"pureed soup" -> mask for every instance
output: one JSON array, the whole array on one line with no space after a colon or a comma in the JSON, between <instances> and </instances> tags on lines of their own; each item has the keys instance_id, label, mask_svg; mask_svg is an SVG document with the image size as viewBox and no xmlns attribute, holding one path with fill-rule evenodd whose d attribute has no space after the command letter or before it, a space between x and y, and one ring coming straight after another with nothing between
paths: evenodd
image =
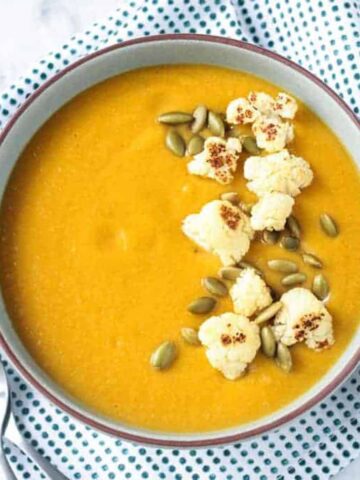
<instances>
[{"instance_id":1,"label":"pureed soup","mask_svg":"<svg viewBox=\"0 0 360 480\"><path fill-rule=\"evenodd\" d=\"M250 91L265 92L276 98L279 89L263 80L244 73L207 66L167 66L138 70L108 80L76 97L51 118L32 139L16 165L3 199L1 215L1 284L7 310L24 345L45 372L75 398L97 412L129 424L165 431L203 431L233 426L265 416L294 400L322 377L346 348L356 329L360 307L358 264L360 259L360 186L358 172L342 145L322 121L300 102L294 120L281 119L282 124L295 125L295 139L287 131L284 148L309 163L302 166L303 184L300 195L285 195L278 205L272 196L249 220L249 203L260 202L263 197L248 190L242 166L250 154L244 149L242 134L252 135L252 123L226 130L236 142L211 148L219 157L232 146L224 172L235 158L238 167L230 184L187 172L191 156L180 158L172 150L182 155L183 145L177 135L190 139L189 125L171 127L156 120L161 113L172 111L191 112L202 103L214 112L225 112L231 100L247 97ZM233 281L220 280L233 295L213 296L214 281L204 278L217 277L224 263L214 249L212 253L203 229L207 219L216 231L215 217L219 211L231 237L242 227L241 248L246 251L246 237L252 245L242 260L252 263ZM244 210L223 199L198 225L202 246L184 235L184 219L220 197L225 192L238 192ZM254 320L271 302L269 285L275 302L282 301L282 293L299 287L312 297L298 301L296 290L292 302L277 313L287 325L279 325L274 349L273 318L258 323ZM276 233L296 200L291 212L301 225L300 247L288 219L284 233ZM308 303L317 307L319 316L309 314L304 325L290 323ZM251 232L251 223L269 222L268 244L263 242L264 231ZM269 269L268 260L292 261L285 272ZM249 105L241 101L226 113L241 124L241 108ZM324 268L316 268L302 259L303 252L317 255ZM319 275L315 292L326 299L324 308L311 293L314 277ZM221 134L222 117L215 114L212 119L212 131ZM199 333L205 346L198 345L198 327L210 317L216 317ZM225 244L222 260L241 244ZM280 218L274 219L265 212L274 202ZM274 140L271 135L261 141L261 131L255 136L258 143ZM196 301L203 296L216 299L209 304ZM319 217L326 212L325 224L325 230L319 226ZM266 326L269 339L260 338L260 330ZM251 267L258 267L264 274L266 283ZM294 271L301 275L283 285ZM253 309L252 293L261 308ZM223 312L233 312L229 317L220 317ZM334 225L337 236L329 236ZM258 150L253 138L251 150ZM208 314L195 313L203 308ZM261 156L271 154L261 149Z\"/></svg>"}]
</instances>

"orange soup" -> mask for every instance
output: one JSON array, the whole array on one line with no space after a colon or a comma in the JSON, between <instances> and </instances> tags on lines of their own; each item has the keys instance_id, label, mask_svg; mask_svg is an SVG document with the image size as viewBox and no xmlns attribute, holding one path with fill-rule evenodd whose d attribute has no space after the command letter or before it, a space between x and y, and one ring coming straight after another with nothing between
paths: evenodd
<instances>
[{"instance_id":1,"label":"orange soup","mask_svg":"<svg viewBox=\"0 0 360 480\"><path fill-rule=\"evenodd\" d=\"M228 381L209 365L203 348L186 345L178 333L183 326L198 328L207 316L193 315L186 310L190 301L205 294L199 280L207 275L216 276L221 264L217 257L197 247L181 231L182 220L225 191L237 191L244 200L251 202L256 198L246 188L242 173L243 153L234 183L227 186L187 173L186 158L175 157L164 145L165 127L155 121L159 113L175 110L191 112L197 104L205 104L214 111L223 112L230 101L255 89L276 95L279 88L251 75L212 66L158 66L137 70L108 80L79 95L60 110L39 130L20 157L8 185L1 209L1 284L8 312L24 345L46 373L76 399L95 411L122 422L156 430L187 432L219 429L258 419L277 410L300 396L325 374L346 348L357 327L360 307L358 266L360 262L360 184L357 169L339 140L311 110L301 103L295 120L295 139L288 148L309 162L314 172L314 181L296 200L294 211L302 226L302 248L320 256L332 292L327 306L333 317L335 344L329 349L317 353L301 343L292 347L294 369L287 374L259 351L247 375L236 381ZM267 269L267 260L274 258L294 260L308 276L305 286L310 288L316 270L302 263L298 252L289 252L279 247L254 242L245 258L264 271L268 283L281 292L281 275ZM171 368L159 372L150 366L150 354L164 340L173 340L179 352ZM339 224L340 234L335 239L325 236L319 226L319 215L324 212L330 212ZM232 310L231 300L219 299L214 315Z\"/></svg>"}]
</instances>

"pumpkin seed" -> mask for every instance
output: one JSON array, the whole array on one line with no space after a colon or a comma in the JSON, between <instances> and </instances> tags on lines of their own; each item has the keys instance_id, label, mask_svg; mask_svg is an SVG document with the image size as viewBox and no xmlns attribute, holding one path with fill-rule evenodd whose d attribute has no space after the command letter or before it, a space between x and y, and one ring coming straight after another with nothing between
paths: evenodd
<instances>
[{"instance_id":1,"label":"pumpkin seed","mask_svg":"<svg viewBox=\"0 0 360 480\"><path fill-rule=\"evenodd\" d=\"M232 126L228 129L227 134L228 137L237 138L239 138L241 134L241 131L237 125L233 126Z\"/></svg>"},{"instance_id":2,"label":"pumpkin seed","mask_svg":"<svg viewBox=\"0 0 360 480\"><path fill-rule=\"evenodd\" d=\"M260 153L260 150L258 146L257 145L256 140L254 137L250 136L246 136L242 138L242 144L245 150L249 153L253 155L256 155Z\"/></svg>"},{"instance_id":3,"label":"pumpkin seed","mask_svg":"<svg viewBox=\"0 0 360 480\"><path fill-rule=\"evenodd\" d=\"M193 328L187 327L183 327L180 332L182 337L185 341L187 343L191 345L199 345L200 341L198 337L198 331Z\"/></svg>"},{"instance_id":4,"label":"pumpkin seed","mask_svg":"<svg viewBox=\"0 0 360 480\"><path fill-rule=\"evenodd\" d=\"M298 267L295 262L288 260L279 259L275 259L273 260L269 260L267 263L269 268L272 270L284 273L295 273L298 271Z\"/></svg>"},{"instance_id":5,"label":"pumpkin seed","mask_svg":"<svg viewBox=\"0 0 360 480\"><path fill-rule=\"evenodd\" d=\"M329 285L327 280L323 274L319 274L314 277L312 288L313 293L315 294L317 298L321 300L325 300L328 296L330 290Z\"/></svg>"},{"instance_id":6,"label":"pumpkin seed","mask_svg":"<svg viewBox=\"0 0 360 480\"><path fill-rule=\"evenodd\" d=\"M165 141L166 145L171 152L180 157L184 156L186 147L184 139L182 137L179 133L174 130L169 130L169 131L166 136L166 140Z\"/></svg>"},{"instance_id":7,"label":"pumpkin seed","mask_svg":"<svg viewBox=\"0 0 360 480\"><path fill-rule=\"evenodd\" d=\"M252 209L254 205L254 203L248 203L240 201L239 206L244 213L249 214L250 214Z\"/></svg>"},{"instance_id":8,"label":"pumpkin seed","mask_svg":"<svg viewBox=\"0 0 360 480\"><path fill-rule=\"evenodd\" d=\"M275 245L278 241L280 236L280 232L276 231L272 231L264 230L262 234L262 242L271 245Z\"/></svg>"},{"instance_id":9,"label":"pumpkin seed","mask_svg":"<svg viewBox=\"0 0 360 480\"><path fill-rule=\"evenodd\" d=\"M303 273L294 273L286 276L281 280L282 285L285 286L291 286L304 283L307 279L307 275Z\"/></svg>"},{"instance_id":10,"label":"pumpkin seed","mask_svg":"<svg viewBox=\"0 0 360 480\"><path fill-rule=\"evenodd\" d=\"M224 122L220 115L214 112L210 111L209 110L208 117L208 127L211 133L217 136L223 137L225 133L225 127Z\"/></svg>"},{"instance_id":11,"label":"pumpkin seed","mask_svg":"<svg viewBox=\"0 0 360 480\"><path fill-rule=\"evenodd\" d=\"M266 326L261 329L260 333L262 352L268 357L273 357L275 356L276 348L276 340L273 332L271 328L267 326Z\"/></svg>"},{"instance_id":12,"label":"pumpkin seed","mask_svg":"<svg viewBox=\"0 0 360 480\"><path fill-rule=\"evenodd\" d=\"M192 115L194 120L191 126L191 131L195 134L200 132L205 126L208 114L206 106L203 105L199 105L194 111Z\"/></svg>"},{"instance_id":13,"label":"pumpkin seed","mask_svg":"<svg viewBox=\"0 0 360 480\"><path fill-rule=\"evenodd\" d=\"M271 319L272 318L280 311L283 305L282 302L278 301L273 303L260 312L254 320L255 324L260 324Z\"/></svg>"},{"instance_id":14,"label":"pumpkin seed","mask_svg":"<svg viewBox=\"0 0 360 480\"><path fill-rule=\"evenodd\" d=\"M295 251L299 248L300 242L298 238L290 236L283 236L280 242L280 246L285 249L291 251Z\"/></svg>"},{"instance_id":15,"label":"pumpkin seed","mask_svg":"<svg viewBox=\"0 0 360 480\"><path fill-rule=\"evenodd\" d=\"M206 277L202 279L202 284L203 286L210 294L218 296L226 296L228 292L227 286L220 280L214 277Z\"/></svg>"},{"instance_id":16,"label":"pumpkin seed","mask_svg":"<svg viewBox=\"0 0 360 480\"><path fill-rule=\"evenodd\" d=\"M243 270L241 268L235 267L229 266L231 267L224 267L219 270L219 276L223 279L227 280L234 281L240 276Z\"/></svg>"},{"instance_id":17,"label":"pumpkin seed","mask_svg":"<svg viewBox=\"0 0 360 480\"><path fill-rule=\"evenodd\" d=\"M214 299L215 298L203 296L205 297L200 297L195 300L188 305L188 311L194 314L206 314L213 310L216 304L216 300Z\"/></svg>"},{"instance_id":18,"label":"pumpkin seed","mask_svg":"<svg viewBox=\"0 0 360 480\"><path fill-rule=\"evenodd\" d=\"M153 367L157 369L165 369L169 367L173 362L176 356L176 348L174 342L166 341L160 345L151 355L150 362Z\"/></svg>"},{"instance_id":19,"label":"pumpkin seed","mask_svg":"<svg viewBox=\"0 0 360 480\"><path fill-rule=\"evenodd\" d=\"M276 364L282 369L286 372L290 372L292 368L292 357L290 351L287 346L280 342L277 344L276 359Z\"/></svg>"},{"instance_id":20,"label":"pumpkin seed","mask_svg":"<svg viewBox=\"0 0 360 480\"><path fill-rule=\"evenodd\" d=\"M302 256L302 258L305 264L309 265L312 267L320 269L323 267L323 264L321 260L316 256L312 254L307 253L303 253Z\"/></svg>"},{"instance_id":21,"label":"pumpkin seed","mask_svg":"<svg viewBox=\"0 0 360 480\"><path fill-rule=\"evenodd\" d=\"M239 205L240 201L240 197L238 193L234 192L225 192L220 195L220 199L225 201L229 201L231 203L236 206Z\"/></svg>"},{"instance_id":22,"label":"pumpkin seed","mask_svg":"<svg viewBox=\"0 0 360 480\"><path fill-rule=\"evenodd\" d=\"M205 140L204 139L204 138L199 135L193 135L195 136L191 137L188 143L187 148L187 154L190 155L195 155L199 153L203 150Z\"/></svg>"},{"instance_id":23,"label":"pumpkin seed","mask_svg":"<svg viewBox=\"0 0 360 480\"><path fill-rule=\"evenodd\" d=\"M331 237L336 237L338 234L338 228L335 222L331 216L325 213L320 215L320 225L325 234Z\"/></svg>"},{"instance_id":24,"label":"pumpkin seed","mask_svg":"<svg viewBox=\"0 0 360 480\"><path fill-rule=\"evenodd\" d=\"M237 266L243 269L247 269L249 268L255 270L255 271L259 276L263 277L263 273L260 269L256 267L252 264L248 262L244 261L239 261L241 262L238 262Z\"/></svg>"},{"instance_id":25,"label":"pumpkin seed","mask_svg":"<svg viewBox=\"0 0 360 480\"><path fill-rule=\"evenodd\" d=\"M161 123L171 125L177 125L186 123L190 123L193 119L193 115L183 112L168 112L161 114L158 118L158 122Z\"/></svg>"},{"instance_id":26,"label":"pumpkin seed","mask_svg":"<svg viewBox=\"0 0 360 480\"><path fill-rule=\"evenodd\" d=\"M286 225L287 229L288 229L292 236L299 239L301 235L301 228L299 223L297 219L294 215L290 215L287 220Z\"/></svg>"}]
</instances>

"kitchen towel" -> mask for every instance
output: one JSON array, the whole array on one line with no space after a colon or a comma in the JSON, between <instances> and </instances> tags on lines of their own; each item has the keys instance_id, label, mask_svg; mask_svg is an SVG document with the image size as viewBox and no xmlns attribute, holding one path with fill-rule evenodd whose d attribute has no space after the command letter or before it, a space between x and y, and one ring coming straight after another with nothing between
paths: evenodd
<instances>
[{"instance_id":1,"label":"kitchen towel","mask_svg":"<svg viewBox=\"0 0 360 480\"><path fill-rule=\"evenodd\" d=\"M85 427L55 407L32 388L11 365L6 364L14 392L13 403L19 426L29 441L56 464L70 479L91 480L123 479L216 480L327 480L349 464L359 453L360 369L356 372L328 398L300 418L276 431L251 440L221 448L182 450L145 447L114 439ZM121 6L112 16L90 27L87 31L72 38L56 52L51 53L15 84L0 96L0 129L4 126L11 116L27 97L52 75L80 57L111 44L140 36L163 33L204 33L236 38L269 48L295 61L319 76L343 98L358 115L360 106L360 25L360 1L343 2L328 0L144 0L140 1L122 1ZM8 445L7 452L19 479L38 479L43 477L20 452Z\"/></svg>"}]
</instances>

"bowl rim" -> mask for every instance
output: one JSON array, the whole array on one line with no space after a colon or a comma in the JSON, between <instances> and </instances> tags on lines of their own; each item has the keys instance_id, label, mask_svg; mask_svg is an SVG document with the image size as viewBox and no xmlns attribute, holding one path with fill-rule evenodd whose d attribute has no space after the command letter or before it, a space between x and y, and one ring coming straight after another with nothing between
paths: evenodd
<instances>
[{"instance_id":1,"label":"bowl rim","mask_svg":"<svg viewBox=\"0 0 360 480\"><path fill-rule=\"evenodd\" d=\"M84 424L110 435L129 441L157 446L170 447L186 447L184 448L214 446L237 442L262 434L279 427L291 421L321 401L346 379L360 361L360 346L336 376L315 395L308 399L304 403L278 418L270 421L263 425L250 428L243 432L225 434L220 432L217 438L180 440L172 439L151 438L151 431L147 431L147 436L140 433L132 433L122 430L121 425L116 428L102 423L100 418L95 420L64 403L51 390L40 383L31 372L29 368L18 358L0 331L0 344L11 361L31 385L58 407ZM358 128L360 133L360 121L347 104L326 84L305 68L282 56L267 49L235 39L211 35L195 34L163 34L136 38L106 47L85 56L65 67L45 82L22 103L0 132L0 147L17 121L35 100L48 88L73 70L85 63L112 51L135 45L157 42L183 40L208 42L235 47L264 56L287 66L306 77L326 92L338 105ZM129 425L127 429L137 428ZM167 432L163 432L165 437Z\"/></svg>"}]
</instances>

